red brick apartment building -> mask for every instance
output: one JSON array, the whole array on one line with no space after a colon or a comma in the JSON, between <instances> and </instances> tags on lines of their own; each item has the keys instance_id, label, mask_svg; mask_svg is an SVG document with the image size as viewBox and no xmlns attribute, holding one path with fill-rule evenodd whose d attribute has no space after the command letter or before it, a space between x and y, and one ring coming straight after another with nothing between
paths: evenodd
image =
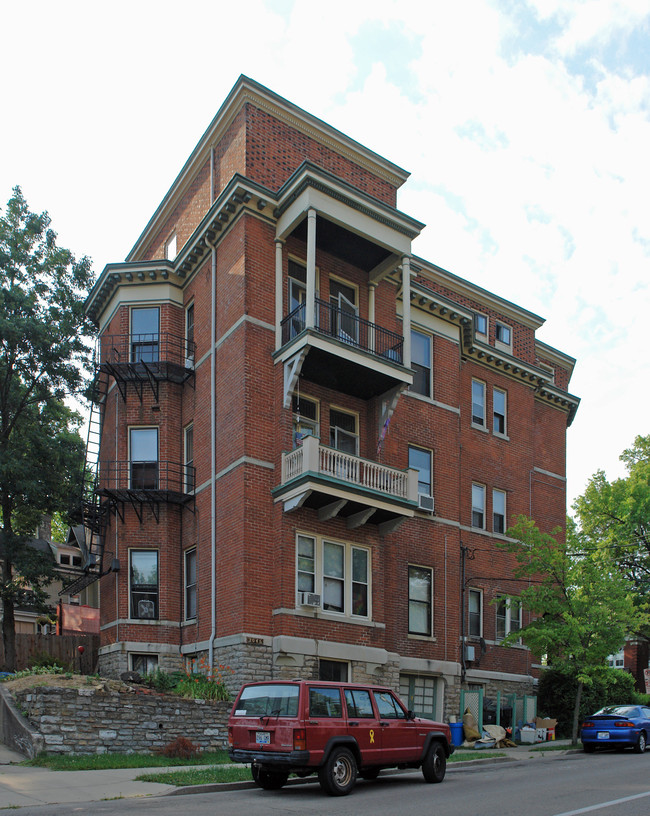
<instances>
[{"instance_id":1,"label":"red brick apartment building","mask_svg":"<svg viewBox=\"0 0 650 816\"><path fill-rule=\"evenodd\" d=\"M101 579L101 670L108 675L133 670L177 669L194 659L232 668L232 689L251 679L315 676L386 683L402 691L416 710L442 717L457 709L461 689L532 693L537 666L526 647L501 647L503 636L525 623L511 576L512 559L494 546L517 514L532 515L545 531L565 522L565 434L579 403L567 390L575 360L534 338L543 319L412 254L410 245L424 225L396 208L396 195L409 173L250 79L241 76L125 260L107 266L87 299L87 311L99 328L96 399L91 422L89 461L98 456L94 498L86 507L85 522L90 532L87 573L80 583Z\"/></svg>"}]
</instances>

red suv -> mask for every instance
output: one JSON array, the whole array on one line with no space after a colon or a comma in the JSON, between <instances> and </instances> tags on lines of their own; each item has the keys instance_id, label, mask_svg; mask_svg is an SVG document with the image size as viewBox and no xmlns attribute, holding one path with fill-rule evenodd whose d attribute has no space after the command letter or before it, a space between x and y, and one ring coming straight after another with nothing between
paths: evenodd
<instances>
[{"instance_id":1,"label":"red suv","mask_svg":"<svg viewBox=\"0 0 650 816\"><path fill-rule=\"evenodd\" d=\"M352 790L358 775L365 779L375 779L383 767L421 768L426 782L443 782L447 759L453 751L449 725L414 716L389 688L349 683L296 680L260 682L244 685L237 696L229 718L228 733L230 758L235 762L250 763L254 780L260 787L269 790L282 788L291 772L304 777L317 772L322 790L331 795L345 795Z\"/></svg>"}]
</instances>

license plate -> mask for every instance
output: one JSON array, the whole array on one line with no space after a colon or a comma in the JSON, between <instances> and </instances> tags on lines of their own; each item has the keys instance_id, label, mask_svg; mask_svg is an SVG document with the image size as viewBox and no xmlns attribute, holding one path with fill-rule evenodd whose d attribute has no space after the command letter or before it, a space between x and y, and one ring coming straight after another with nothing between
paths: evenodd
<instances>
[{"instance_id":1,"label":"license plate","mask_svg":"<svg viewBox=\"0 0 650 816\"><path fill-rule=\"evenodd\" d=\"M602 731L597 733L597 739L601 740L605 740L609 739L610 735L609 732L606 732Z\"/></svg>"},{"instance_id":2,"label":"license plate","mask_svg":"<svg viewBox=\"0 0 650 816\"><path fill-rule=\"evenodd\" d=\"M256 731L256 744L270 744L270 732L266 731Z\"/></svg>"}]
</instances>

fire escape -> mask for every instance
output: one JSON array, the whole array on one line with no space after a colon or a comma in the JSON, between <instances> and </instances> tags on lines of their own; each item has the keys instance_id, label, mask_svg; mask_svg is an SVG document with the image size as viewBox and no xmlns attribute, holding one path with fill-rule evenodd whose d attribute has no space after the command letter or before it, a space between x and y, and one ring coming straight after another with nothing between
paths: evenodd
<instances>
[{"instance_id":1,"label":"fire escape","mask_svg":"<svg viewBox=\"0 0 650 816\"><path fill-rule=\"evenodd\" d=\"M95 373L90 392L91 405L84 465L83 490L78 517L83 530L80 540L83 573L59 593L74 595L111 571L119 571L119 561L106 549L105 534L112 514L124 521L125 507L131 507L142 524L145 506L150 508L155 519L159 522L161 506L194 507L195 468L187 463L155 460L146 462L101 460L100 451L109 388L113 380L124 403L133 394L142 402L144 395L150 392L156 404L159 400L160 383L169 382L182 387L188 384L194 387L194 342L170 333L146 335L108 335L100 337L95 356Z\"/></svg>"}]
</instances>

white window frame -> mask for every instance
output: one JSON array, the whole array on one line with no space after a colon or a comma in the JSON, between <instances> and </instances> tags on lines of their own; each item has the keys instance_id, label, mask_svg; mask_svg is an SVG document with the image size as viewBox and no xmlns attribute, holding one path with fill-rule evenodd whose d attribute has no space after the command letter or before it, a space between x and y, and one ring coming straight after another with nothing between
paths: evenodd
<instances>
[{"instance_id":1,"label":"white window frame","mask_svg":"<svg viewBox=\"0 0 650 816\"><path fill-rule=\"evenodd\" d=\"M498 641L502 640L514 631L520 631L522 627L522 606L519 598L506 597L499 600L496 606L496 615L495 638ZM513 607L515 603L518 614L518 621L513 614ZM499 631L499 622L503 620L503 633ZM513 629L513 621L516 625ZM521 642L521 639L516 642Z\"/></svg>"},{"instance_id":2,"label":"white window frame","mask_svg":"<svg viewBox=\"0 0 650 816\"><path fill-rule=\"evenodd\" d=\"M414 445L408 445L409 467L418 470L418 495L433 496L433 458L431 450ZM414 464L411 464L411 452L414 451L425 454L429 461L429 478L428 483L422 480L421 477L422 470Z\"/></svg>"},{"instance_id":3,"label":"white window frame","mask_svg":"<svg viewBox=\"0 0 650 816\"><path fill-rule=\"evenodd\" d=\"M186 493L193 493L196 488L196 472L194 466L194 445L193 438L194 428L192 422L184 428L183 437L183 446L184 466L183 470L184 482L184 489Z\"/></svg>"},{"instance_id":4,"label":"white window frame","mask_svg":"<svg viewBox=\"0 0 650 816\"><path fill-rule=\"evenodd\" d=\"M493 413L492 430L495 435L503 437L507 437L508 430L507 415L507 391L501 388L495 387L493 389ZM496 406L497 394L502 395L503 397L503 412L497 410ZM503 424L503 430L497 429L497 424Z\"/></svg>"},{"instance_id":5,"label":"white window frame","mask_svg":"<svg viewBox=\"0 0 650 816\"><path fill-rule=\"evenodd\" d=\"M471 513L471 526L475 529L479 529L484 530L486 522L486 488L483 484L472 482L471 504L472 508ZM475 514L481 513L481 524L475 524ZM476 500L480 494L481 500L480 505Z\"/></svg>"},{"instance_id":6,"label":"white window frame","mask_svg":"<svg viewBox=\"0 0 650 816\"><path fill-rule=\"evenodd\" d=\"M314 436L319 439L320 437L320 401L314 398L302 395L294 394L292 400L293 442L294 448L301 444L305 436ZM307 403L314 406L315 419L308 417L304 417L299 410L301 405Z\"/></svg>"},{"instance_id":7,"label":"white window frame","mask_svg":"<svg viewBox=\"0 0 650 816\"><path fill-rule=\"evenodd\" d=\"M427 399L432 399L433 393L433 366L432 362L433 352L433 344L431 335L417 328L411 328L411 349L412 353L411 366L413 368L417 366L424 371L428 371L426 393L416 390L414 386L409 386L409 391ZM415 359L413 352L417 345L413 343L413 335L418 335L424 338L428 345L428 365Z\"/></svg>"},{"instance_id":8,"label":"white window frame","mask_svg":"<svg viewBox=\"0 0 650 816\"><path fill-rule=\"evenodd\" d=\"M468 589L468 604L467 611L468 617L467 632L470 637L483 637L483 594L482 590L473 587ZM478 615L478 620L479 624L478 629L478 633L471 631L471 626L472 614ZM472 613L472 598L478 598L478 613Z\"/></svg>"},{"instance_id":9,"label":"white window frame","mask_svg":"<svg viewBox=\"0 0 650 816\"><path fill-rule=\"evenodd\" d=\"M506 491L494 488L492 492L492 526L493 532L499 535L505 535L506 529L506 518L507 496ZM497 500L502 502L503 513L497 511ZM501 517L501 525L497 524L497 517ZM503 529L499 530L500 525Z\"/></svg>"},{"instance_id":10,"label":"white window frame","mask_svg":"<svg viewBox=\"0 0 650 816\"><path fill-rule=\"evenodd\" d=\"M135 547L128 549L128 581L129 585L128 590L129 619L138 621L147 620L157 621L160 620L160 602L161 598L160 585L160 551L157 549ZM156 556L156 575L157 581L155 593L156 597L154 608L154 614L151 616L142 614L133 617L132 610L133 603L132 596L135 591L133 587L132 577L133 565L132 559L134 555L140 553L152 554ZM149 599L141 599L139 604L145 600Z\"/></svg>"},{"instance_id":11,"label":"white window frame","mask_svg":"<svg viewBox=\"0 0 650 816\"><path fill-rule=\"evenodd\" d=\"M333 539L329 537L300 532L296 536L296 596L298 608L300 605L300 597L303 592L314 592L321 595L321 609L323 613L339 617L367 620L372 619L372 572L371 549L359 545ZM343 576L325 575L324 555L325 545L332 545L343 548ZM343 585L343 610L325 609L325 583L327 578L341 581ZM354 611L354 586L363 586L366 590L366 604L367 614L359 614ZM365 559L365 580L354 580L359 575L354 571L356 552ZM311 554L306 554L309 548L311 543ZM301 541L303 545L301 554L300 549Z\"/></svg>"},{"instance_id":12,"label":"white window frame","mask_svg":"<svg viewBox=\"0 0 650 816\"><path fill-rule=\"evenodd\" d=\"M184 553L184 618L186 621L191 620L196 620L198 608L197 609L198 595L197 588L198 580L197 569L198 571L197 550L196 546L188 549ZM188 563L191 556L194 560L194 575L192 580ZM194 606L193 615L191 608L192 601ZM190 600L193 595L193 601Z\"/></svg>"},{"instance_id":13,"label":"white window frame","mask_svg":"<svg viewBox=\"0 0 650 816\"><path fill-rule=\"evenodd\" d=\"M473 378L471 386L471 423L473 427L478 428L482 430L486 430L486 395L487 389L486 384L484 381ZM479 388L481 392L481 404L475 401L475 388ZM480 404L482 410L482 414L479 418L479 413L475 413L474 406Z\"/></svg>"},{"instance_id":14,"label":"white window frame","mask_svg":"<svg viewBox=\"0 0 650 816\"><path fill-rule=\"evenodd\" d=\"M504 350L510 351L512 349L513 331L512 326L500 320L495 320L495 346ZM499 336L505 333L508 335L508 341L504 340Z\"/></svg>"},{"instance_id":15,"label":"white window frame","mask_svg":"<svg viewBox=\"0 0 650 816\"><path fill-rule=\"evenodd\" d=\"M161 475L160 470L160 431L158 426L129 426L128 431L129 463L129 486L133 489L152 489L147 487L143 488L139 488L136 480L133 479L133 468L134 464L139 464L143 465L152 464L156 465L155 471L156 475L155 479L156 483L154 490L159 488ZM156 455L155 459L133 459L133 434L140 431L155 431L156 435Z\"/></svg>"},{"instance_id":16,"label":"white window frame","mask_svg":"<svg viewBox=\"0 0 650 816\"><path fill-rule=\"evenodd\" d=\"M427 566L416 564L409 564L407 572L408 582L407 592L408 602L408 637L433 638L433 608L434 586L434 577L433 568ZM418 570L429 575L429 597L425 600L411 596L411 570ZM411 604L428 607L427 615L428 627L428 631L417 631L411 629Z\"/></svg>"},{"instance_id":17,"label":"white window frame","mask_svg":"<svg viewBox=\"0 0 650 816\"><path fill-rule=\"evenodd\" d=\"M177 235L174 231L165 242L164 249L164 255L166 260L172 261L176 260L178 247Z\"/></svg>"},{"instance_id":18,"label":"white window frame","mask_svg":"<svg viewBox=\"0 0 650 816\"><path fill-rule=\"evenodd\" d=\"M335 405L330 405L329 445L333 448L349 455L359 456L359 413L342 408ZM354 423L355 431L351 432L344 429L339 426L332 424L332 414L334 411L354 418ZM353 437L355 441L355 450L354 454L345 451L337 446L338 430L349 437ZM334 434L334 440L331 438Z\"/></svg>"},{"instance_id":19,"label":"white window frame","mask_svg":"<svg viewBox=\"0 0 650 816\"><path fill-rule=\"evenodd\" d=\"M483 313L475 312L474 318L475 334L485 338L487 340L489 333L489 319L487 315ZM480 319L485 321L485 331L481 331L479 327L479 323Z\"/></svg>"},{"instance_id":20,"label":"white window frame","mask_svg":"<svg viewBox=\"0 0 650 816\"><path fill-rule=\"evenodd\" d=\"M161 310L159 305L144 305L142 306L131 306L129 314L129 363L158 363L161 358ZM135 332L133 323L135 314L144 312L156 313L157 317L155 331L149 332Z\"/></svg>"},{"instance_id":21,"label":"white window frame","mask_svg":"<svg viewBox=\"0 0 650 816\"><path fill-rule=\"evenodd\" d=\"M185 308L185 332L186 358L188 362L194 362L195 356L195 302L191 301Z\"/></svg>"}]
</instances>

